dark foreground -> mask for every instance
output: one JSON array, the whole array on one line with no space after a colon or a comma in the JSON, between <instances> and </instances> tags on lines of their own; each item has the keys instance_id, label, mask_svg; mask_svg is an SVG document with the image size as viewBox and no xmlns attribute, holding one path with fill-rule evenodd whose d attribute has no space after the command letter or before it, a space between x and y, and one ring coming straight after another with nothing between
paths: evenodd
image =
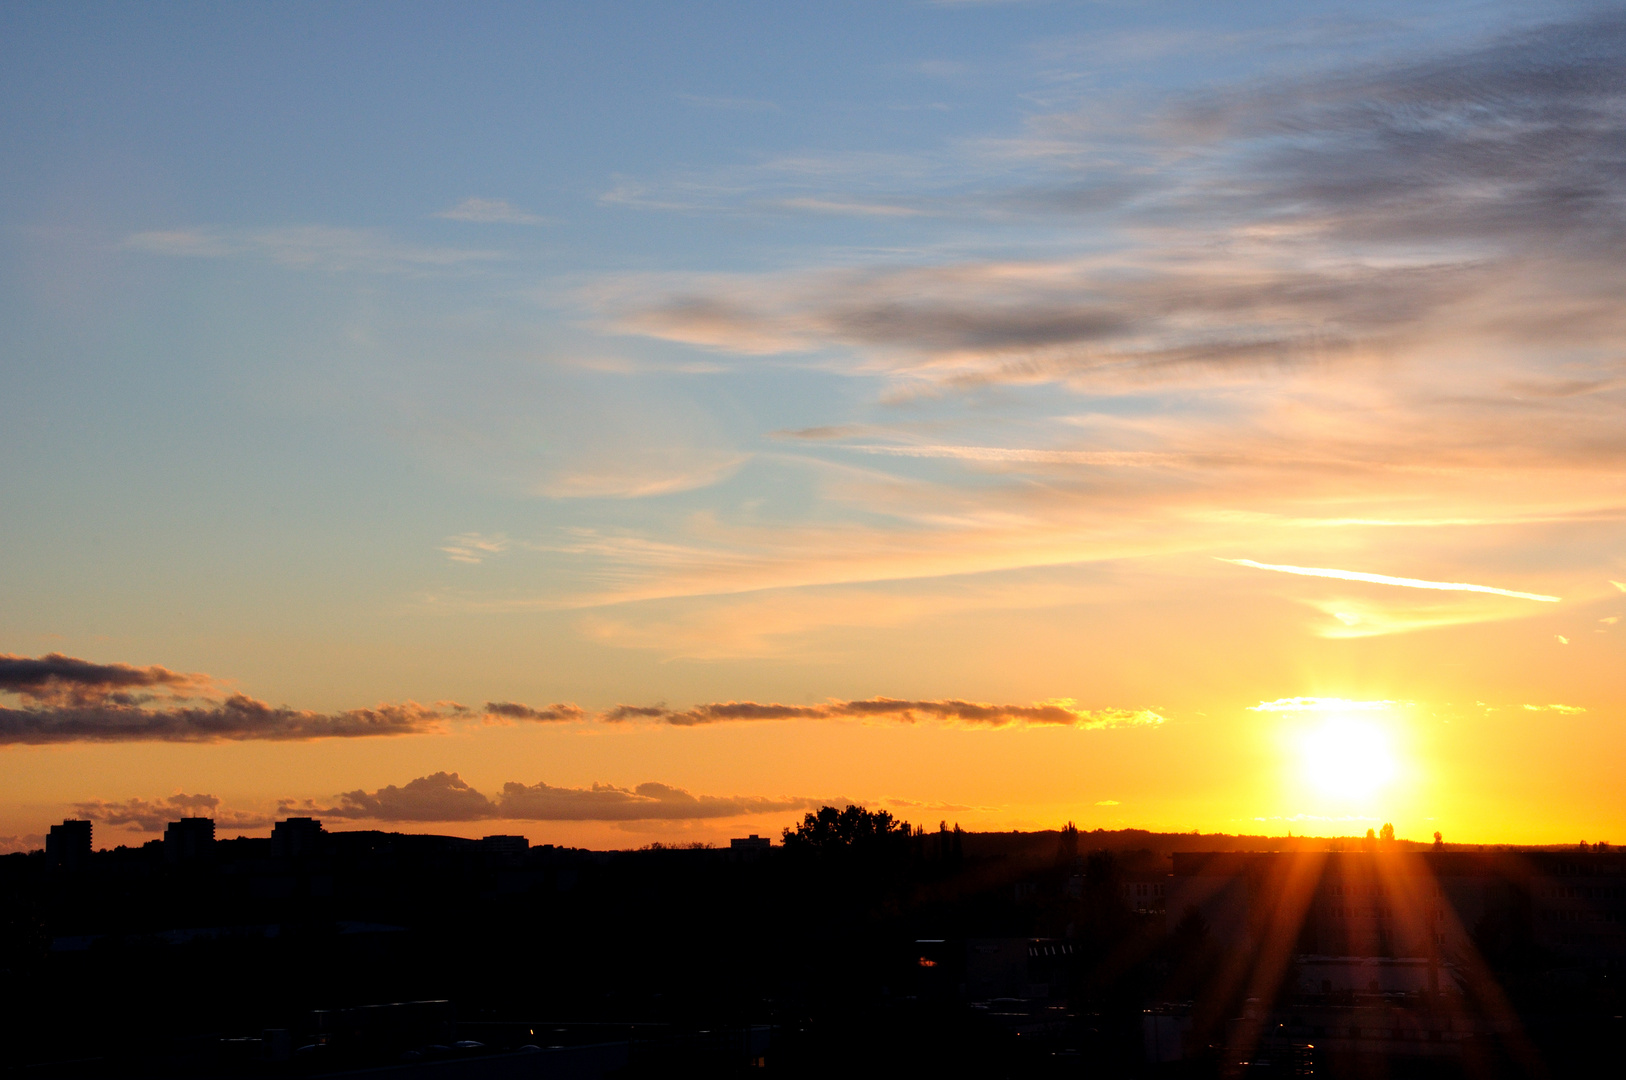
<instances>
[{"instance_id":1,"label":"dark foreground","mask_svg":"<svg viewBox=\"0 0 1626 1080\"><path fill-rule=\"evenodd\" d=\"M1615 853L1436 855L1383 850L1227 857L1169 853L1157 838L1083 834L907 834L861 826L809 831L791 848L598 853L369 832L322 834L296 851L261 840L226 841L180 852L160 846L98 853L68 865L40 854L0 857L2 1067L14 1077L313 1076L368 1070L374 1078L732 1076L1207 1077L1211 1076L1490 1077L1604 1075L1626 1058L1621 989L1626 875Z\"/></svg>"}]
</instances>

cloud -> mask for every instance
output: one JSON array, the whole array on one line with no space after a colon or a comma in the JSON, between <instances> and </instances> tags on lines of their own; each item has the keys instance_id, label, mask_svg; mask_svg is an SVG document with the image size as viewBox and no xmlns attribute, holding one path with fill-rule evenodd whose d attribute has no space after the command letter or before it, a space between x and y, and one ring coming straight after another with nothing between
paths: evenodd
<instances>
[{"instance_id":1,"label":"cloud","mask_svg":"<svg viewBox=\"0 0 1626 1080\"><path fill-rule=\"evenodd\" d=\"M1164 719L1152 710L1084 709L1068 698L1015 706L952 699L924 700L877 698L806 705L729 701L676 710L663 706L620 705L594 715L572 702L538 706L492 700L479 712L452 701L383 703L375 707L325 713L274 707L239 693L198 705L182 705L167 699L157 704L131 696L130 688L166 687L192 690L214 686L206 675L180 675L165 668L99 664L51 653L44 658L0 657L0 690L25 698L25 708L0 708L0 745L82 742L165 742L294 741L442 733L450 722L578 723L593 719L610 724L645 719L673 726L693 726L724 722L802 719L886 720L907 723L930 720L972 727L1065 726L1088 729L1161 724ZM370 798L418 798L385 788ZM421 783L447 790L455 786L431 776Z\"/></svg>"},{"instance_id":2,"label":"cloud","mask_svg":"<svg viewBox=\"0 0 1626 1080\"><path fill-rule=\"evenodd\" d=\"M1097 590L1045 574L1042 581L969 579L877 586L840 586L829 588L769 589L725 597L619 605L585 613L577 622L578 630L590 639L616 647L654 650L666 659L719 659L792 655L803 661L840 662L867 648L865 629L898 627L972 611L1030 611L1099 599Z\"/></svg>"},{"instance_id":3,"label":"cloud","mask_svg":"<svg viewBox=\"0 0 1626 1080\"><path fill-rule=\"evenodd\" d=\"M451 561L475 565L481 563L486 558L504 553L512 546L512 542L502 534L485 535L470 531L450 538L438 549L447 555Z\"/></svg>"},{"instance_id":4,"label":"cloud","mask_svg":"<svg viewBox=\"0 0 1626 1080\"><path fill-rule=\"evenodd\" d=\"M460 779L457 773L438 772L431 775L415 779L402 786L390 785L370 793L360 789L341 794L333 806L318 807L308 802L302 805L284 801L278 808L283 812L315 813L327 818L363 819L387 821L475 821L496 816L493 802Z\"/></svg>"},{"instance_id":5,"label":"cloud","mask_svg":"<svg viewBox=\"0 0 1626 1080\"><path fill-rule=\"evenodd\" d=\"M910 445L849 445L844 448L863 453L905 457L935 458L994 463L1021 463L1143 468L1172 465L1179 461L1178 456L1164 453L1127 451L1088 451L974 446Z\"/></svg>"},{"instance_id":6,"label":"cloud","mask_svg":"<svg viewBox=\"0 0 1626 1080\"><path fill-rule=\"evenodd\" d=\"M1424 56L1216 87L1138 107L1103 108L1100 100L1035 116L1020 136L922 157L767 162L672 203L739 208L763 206L850 213L919 213L924 189L961 219L1008 220L1011 216L1096 223L1089 255L791 270L782 273L623 279L588 297L619 330L749 355L804 354L858 374L886 373L947 383L1064 381L1093 386L1132 378L1192 382L1328 364L1430 363L1440 339L1527 350L1541 377L1512 382L1606 387L1619 371L1578 371L1553 380L1553 348L1619 338L1626 320L1616 300L1626 281L1619 259L1626 186L1618 123L1626 98L1617 61L1626 44L1626 14L1596 10ZM818 190L782 191L790 176L822 180Z\"/></svg>"},{"instance_id":7,"label":"cloud","mask_svg":"<svg viewBox=\"0 0 1626 1080\"><path fill-rule=\"evenodd\" d=\"M435 733L443 730L444 720L467 717L469 711L453 704L428 706L409 701L329 714L273 706L238 693L221 702L202 706L149 708L114 704L13 709L0 707L0 745L81 742L125 742L148 741L200 743L230 741L297 741Z\"/></svg>"},{"instance_id":8,"label":"cloud","mask_svg":"<svg viewBox=\"0 0 1626 1080\"><path fill-rule=\"evenodd\" d=\"M778 204L786 209L824 214L866 217L913 217L922 215L925 211L918 207L880 203L861 202L851 200L808 197L795 197L781 200Z\"/></svg>"},{"instance_id":9,"label":"cloud","mask_svg":"<svg viewBox=\"0 0 1626 1080\"><path fill-rule=\"evenodd\" d=\"M678 493L710 486L731 477L751 456L730 450L702 447L651 447L643 449L623 444L615 453L577 462L536 487L537 493L557 498L604 498L631 499Z\"/></svg>"},{"instance_id":10,"label":"cloud","mask_svg":"<svg viewBox=\"0 0 1626 1080\"><path fill-rule=\"evenodd\" d=\"M435 217L463 222L489 224L543 225L549 223L549 219L518 209L505 200L470 197L455 206L435 213Z\"/></svg>"},{"instance_id":11,"label":"cloud","mask_svg":"<svg viewBox=\"0 0 1626 1080\"><path fill-rule=\"evenodd\" d=\"M286 800L280 804L282 812L312 813L327 818L414 822L472 821L492 819L540 821L606 821L693 820L796 811L822 806L821 799L694 795L683 789L653 782L626 788L597 783L588 788L554 787L544 783L506 783L494 799L479 792L454 773L439 772L399 786L390 785L373 792L358 790L339 795L332 805Z\"/></svg>"},{"instance_id":12,"label":"cloud","mask_svg":"<svg viewBox=\"0 0 1626 1080\"><path fill-rule=\"evenodd\" d=\"M221 800L211 795L178 793L164 799L152 801L136 798L120 801L92 800L73 804L74 817L115 825L129 826L132 831L155 833L163 831L166 824L182 817L209 817L216 821L217 828L240 829L264 828L274 823L274 816L219 809Z\"/></svg>"},{"instance_id":13,"label":"cloud","mask_svg":"<svg viewBox=\"0 0 1626 1080\"><path fill-rule=\"evenodd\" d=\"M1098 801L1093 805L1100 806L1116 806L1121 804L1118 800L1107 799Z\"/></svg>"},{"instance_id":14,"label":"cloud","mask_svg":"<svg viewBox=\"0 0 1626 1080\"><path fill-rule=\"evenodd\" d=\"M673 820L715 818L816 809L824 800L805 798L775 798L748 796L695 796L682 789L656 783L643 783L630 790L596 783L589 789L556 788L540 783L529 785L507 783L498 798L498 815L519 820Z\"/></svg>"},{"instance_id":15,"label":"cloud","mask_svg":"<svg viewBox=\"0 0 1626 1080\"><path fill-rule=\"evenodd\" d=\"M854 425L822 425L807 428L778 430L770 433L770 437L786 439L809 440L825 440L846 438L859 432L860 428Z\"/></svg>"},{"instance_id":16,"label":"cloud","mask_svg":"<svg viewBox=\"0 0 1626 1080\"><path fill-rule=\"evenodd\" d=\"M156 742L291 741L426 734L446 731L446 723L484 718L504 722L523 720L545 722L582 719L583 711L563 702L540 709L494 702L483 715L450 700L427 705L411 701L326 713L272 706L240 693L229 693L222 699L186 704L191 698L216 696L215 680L206 675L177 673L165 668L96 663L55 653L37 658L0 655L0 691L23 699L23 708L0 707L0 745L81 742Z\"/></svg>"},{"instance_id":17,"label":"cloud","mask_svg":"<svg viewBox=\"0 0 1626 1080\"><path fill-rule=\"evenodd\" d=\"M1615 8L1517 31L1453 53L1208 95L1171 111L1168 130L1197 142L1241 141L1259 172L1256 182L1234 189L1232 200L1245 206L1279 206L1293 198L1303 218L1327 220L1341 233L1398 240L1485 238L1601 250L1619 241L1619 108L1626 95L1616 61L1626 42L1626 17Z\"/></svg>"},{"instance_id":18,"label":"cloud","mask_svg":"<svg viewBox=\"0 0 1626 1080\"><path fill-rule=\"evenodd\" d=\"M504 258L496 251L404 244L380 230L308 225L255 230L199 228L139 232L126 237L121 246L127 250L178 258L259 258L287 268L335 272L365 272L419 275L463 269Z\"/></svg>"},{"instance_id":19,"label":"cloud","mask_svg":"<svg viewBox=\"0 0 1626 1080\"><path fill-rule=\"evenodd\" d=\"M1587 712L1586 707L1573 706L1561 704L1535 705L1527 704L1522 707L1527 711L1540 712L1555 712L1567 715L1573 715Z\"/></svg>"},{"instance_id":20,"label":"cloud","mask_svg":"<svg viewBox=\"0 0 1626 1080\"><path fill-rule=\"evenodd\" d=\"M485 714L488 718L545 722L579 721L585 719L587 715L584 710L572 703L556 703L540 708L509 702L488 702L485 707Z\"/></svg>"},{"instance_id":21,"label":"cloud","mask_svg":"<svg viewBox=\"0 0 1626 1080\"><path fill-rule=\"evenodd\" d=\"M835 701L807 706L734 701L699 705L682 711L659 706L618 706L601 717L610 723L642 718L676 726L693 726L735 721L765 721L799 719L887 720L912 724L926 719L971 727L1064 726L1088 729L1162 724L1163 718L1151 710L1104 709L1098 710L1080 709L1070 698L1025 705L1003 705L953 699L917 700L873 698L854 701Z\"/></svg>"},{"instance_id":22,"label":"cloud","mask_svg":"<svg viewBox=\"0 0 1626 1080\"><path fill-rule=\"evenodd\" d=\"M1614 586L1619 590L1626 593L1626 582L1615 581L1611 579L1610 584Z\"/></svg>"},{"instance_id":23,"label":"cloud","mask_svg":"<svg viewBox=\"0 0 1626 1080\"><path fill-rule=\"evenodd\" d=\"M1291 697L1262 702L1257 706L1249 707L1249 711L1291 713L1308 712L1386 711L1398 703L1386 700L1354 700L1339 698L1307 697Z\"/></svg>"},{"instance_id":24,"label":"cloud","mask_svg":"<svg viewBox=\"0 0 1626 1080\"><path fill-rule=\"evenodd\" d=\"M0 692L15 694L34 704L61 707L80 707L105 704L121 706L138 704L152 699L153 695L141 691L163 691L172 696L186 698L212 689L212 681L205 675L179 673L159 666L139 667L119 663L100 664L52 652L37 659L7 654L0 655Z\"/></svg>"},{"instance_id":25,"label":"cloud","mask_svg":"<svg viewBox=\"0 0 1626 1080\"><path fill-rule=\"evenodd\" d=\"M1298 575L1356 581L1429 590L1478 593L1546 602L1559 602L1560 597L1507 590L1488 586L1449 582L1443 582L1333 569L1303 567L1262 563L1247 559L1216 558L1220 561L1253 568Z\"/></svg>"}]
</instances>

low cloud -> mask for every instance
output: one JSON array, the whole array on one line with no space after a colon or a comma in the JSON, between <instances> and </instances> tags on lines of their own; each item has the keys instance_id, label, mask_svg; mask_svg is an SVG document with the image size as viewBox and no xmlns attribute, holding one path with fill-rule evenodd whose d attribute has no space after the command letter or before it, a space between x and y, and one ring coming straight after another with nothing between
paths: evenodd
<instances>
[{"instance_id":1,"label":"low cloud","mask_svg":"<svg viewBox=\"0 0 1626 1080\"><path fill-rule=\"evenodd\" d=\"M208 691L213 683L206 675L181 673L158 666L140 667L119 663L101 664L56 653L36 658L0 654L0 692L14 694L33 704L60 707L81 707L97 705L132 705L151 700L157 692L184 699Z\"/></svg>"},{"instance_id":2,"label":"low cloud","mask_svg":"<svg viewBox=\"0 0 1626 1080\"><path fill-rule=\"evenodd\" d=\"M484 711L488 718L502 720L523 720L541 722L579 721L587 718L585 711L572 703L556 703L540 708L509 702L488 702Z\"/></svg>"},{"instance_id":3,"label":"low cloud","mask_svg":"<svg viewBox=\"0 0 1626 1080\"><path fill-rule=\"evenodd\" d=\"M683 789L657 783L645 783L629 789L597 784L588 789L557 788L540 783L532 785L507 783L498 799L499 816L524 820L626 820L719 818L814 809L823 804L824 800L807 798L775 798L752 796L695 796Z\"/></svg>"},{"instance_id":4,"label":"low cloud","mask_svg":"<svg viewBox=\"0 0 1626 1080\"><path fill-rule=\"evenodd\" d=\"M171 698L155 702L144 691L154 687L172 691L213 692L214 681L205 675L176 673L160 667L139 668L120 664L101 664L55 654L40 658L0 657L0 692L22 697L24 708L0 707L0 745L82 742L172 742L289 741L442 733L450 723L555 723L651 721L672 726L692 726L741 721L815 720L935 721L971 727L1062 726L1086 729L1161 724L1164 718L1149 709L1084 709L1068 698L1025 704L1000 704L953 699L911 700L881 697L807 705L737 701L701 704L687 709L622 704L596 714L568 701L539 706L509 701L489 701L480 711L453 701L382 703L374 707L327 713L275 707L237 692L217 701L186 704ZM393 788L370 796L385 799Z\"/></svg>"},{"instance_id":5,"label":"low cloud","mask_svg":"<svg viewBox=\"0 0 1626 1080\"><path fill-rule=\"evenodd\" d=\"M285 801L279 805L282 813L314 814L323 818L410 822L462 822L492 819L538 821L600 821L693 820L798 811L815 808L828 800L797 797L727 796L694 795L684 789L652 782L628 788L596 783L587 788L554 787L545 783L506 783L495 797L486 796L453 773L438 772L400 786L390 785L372 792L358 790L344 793L325 806L309 800L300 803Z\"/></svg>"},{"instance_id":6,"label":"low cloud","mask_svg":"<svg viewBox=\"0 0 1626 1080\"><path fill-rule=\"evenodd\" d=\"M561 703L538 708L493 701L483 713L451 701L422 704L412 701L327 713L273 706L238 692L220 698L216 680L204 674L175 672L164 667L98 663L54 653L38 658L0 655L0 693L21 698L22 707L0 707L0 745L82 742L171 742L288 741L426 734L444 731L448 722L566 721L583 719L585 714L575 705Z\"/></svg>"},{"instance_id":7,"label":"low cloud","mask_svg":"<svg viewBox=\"0 0 1626 1080\"><path fill-rule=\"evenodd\" d=\"M661 706L620 706L601 715L608 722L645 719L676 726L694 726L725 722L803 719L837 719L886 720L905 723L939 721L971 727L1064 726L1089 729L1161 724L1164 718L1150 710L1109 709L1093 710L1079 708L1071 698L1024 705L995 704L954 699L930 700L908 700L877 697L858 701L836 701L806 706L750 702L709 703L678 711Z\"/></svg>"},{"instance_id":8,"label":"low cloud","mask_svg":"<svg viewBox=\"0 0 1626 1080\"><path fill-rule=\"evenodd\" d=\"M217 828L240 829L265 828L274 822L272 815L247 813L219 809L221 800L213 795L177 793L164 799L152 801L136 798L120 801L92 800L73 804L74 817L116 826L126 826L132 831L151 833L161 832L167 823L183 817L209 817L216 821Z\"/></svg>"},{"instance_id":9,"label":"low cloud","mask_svg":"<svg viewBox=\"0 0 1626 1080\"><path fill-rule=\"evenodd\" d=\"M469 716L469 710L453 703L428 706L409 701L329 714L273 706L238 693L219 703L204 706L149 708L111 704L95 706L18 709L0 708L0 745L81 742L139 742L301 741L326 738L349 738L430 733L442 730L444 721Z\"/></svg>"}]
</instances>

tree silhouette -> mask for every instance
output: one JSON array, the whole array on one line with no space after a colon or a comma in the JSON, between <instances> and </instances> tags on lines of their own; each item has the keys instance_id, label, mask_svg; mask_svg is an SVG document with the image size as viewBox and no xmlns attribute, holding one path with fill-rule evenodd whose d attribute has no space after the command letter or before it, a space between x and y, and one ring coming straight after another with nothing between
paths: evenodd
<instances>
[{"instance_id":1,"label":"tree silhouette","mask_svg":"<svg viewBox=\"0 0 1626 1080\"><path fill-rule=\"evenodd\" d=\"M783 844L789 850L826 851L874 847L887 841L908 839L910 833L910 823L895 818L885 810L872 812L863 806L849 805L842 811L828 805L807 814L798 826L783 830Z\"/></svg>"},{"instance_id":2,"label":"tree silhouette","mask_svg":"<svg viewBox=\"0 0 1626 1080\"><path fill-rule=\"evenodd\" d=\"M1079 830L1074 822L1068 821L1060 832L1058 850L1058 859L1069 860L1077 856L1078 852Z\"/></svg>"},{"instance_id":3,"label":"tree silhouette","mask_svg":"<svg viewBox=\"0 0 1626 1080\"><path fill-rule=\"evenodd\" d=\"M1395 831L1392 823L1385 823L1382 827L1378 838L1387 843L1392 843L1395 839Z\"/></svg>"},{"instance_id":4,"label":"tree silhouette","mask_svg":"<svg viewBox=\"0 0 1626 1080\"><path fill-rule=\"evenodd\" d=\"M1444 848L1442 833L1437 830L1433 834L1434 850L1443 850Z\"/></svg>"}]
</instances>

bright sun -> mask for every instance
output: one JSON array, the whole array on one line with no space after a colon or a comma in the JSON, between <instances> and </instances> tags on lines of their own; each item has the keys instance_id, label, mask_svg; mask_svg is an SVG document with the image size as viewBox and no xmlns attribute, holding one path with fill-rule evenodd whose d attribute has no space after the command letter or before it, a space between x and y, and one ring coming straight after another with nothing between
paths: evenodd
<instances>
[{"instance_id":1,"label":"bright sun","mask_svg":"<svg viewBox=\"0 0 1626 1080\"><path fill-rule=\"evenodd\" d=\"M1301 734L1299 745L1302 774L1308 784L1324 795L1357 798L1371 795L1392 781L1397 771L1392 742L1388 732L1378 724L1334 715Z\"/></svg>"}]
</instances>

